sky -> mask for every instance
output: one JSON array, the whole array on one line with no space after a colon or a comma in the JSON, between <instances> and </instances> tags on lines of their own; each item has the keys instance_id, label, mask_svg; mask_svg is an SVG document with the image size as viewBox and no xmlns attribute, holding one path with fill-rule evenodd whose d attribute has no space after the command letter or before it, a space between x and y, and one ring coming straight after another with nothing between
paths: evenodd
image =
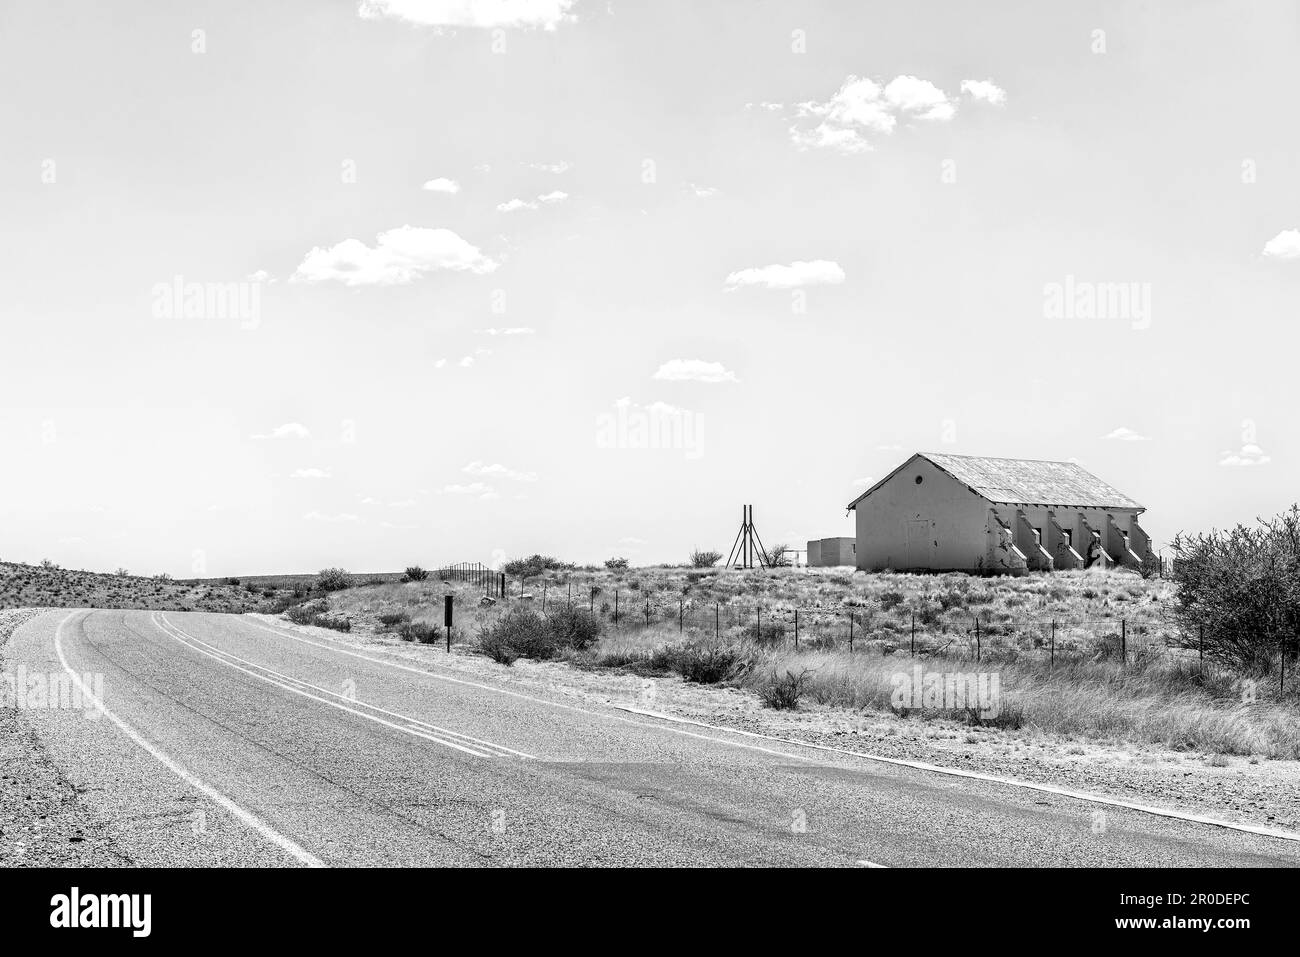
<instances>
[{"instance_id":1,"label":"sky","mask_svg":"<svg viewBox=\"0 0 1300 957\"><path fill-rule=\"evenodd\" d=\"M305 0L93 4L5 0L0 22L0 559L184 577L313 571L333 564L364 572L547 553L572 561L682 562L694 547L728 552L747 502L765 544L853 534L847 503L917 450L1075 461L1148 507L1142 523L1156 540L1278 513L1297 499L1295 330L1300 300L1300 14L1293 3L641 2L626 0Z\"/></svg>"}]
</instances>

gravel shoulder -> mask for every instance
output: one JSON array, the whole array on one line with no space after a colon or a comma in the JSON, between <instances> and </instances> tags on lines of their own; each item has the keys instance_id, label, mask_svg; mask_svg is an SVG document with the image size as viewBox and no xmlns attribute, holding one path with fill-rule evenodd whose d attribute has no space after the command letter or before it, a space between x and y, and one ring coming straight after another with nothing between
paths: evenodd
<instances>
[{"instance_id":1,"label":"gravel shoulder","mask_svg":"<svg viewBox=\"0 0 1300 957\"><path fill-rule=\"evenodd\" d=\"M24 711L16 707L10 689L14 672L5 653L9 638L19 627L40 613L38 609L0 609L0 702L0 867L63 867L130 866L133 862L116 847L108 827L89 811L76 788L53 761L28 722Z\"/></svg>"},{"instance_id":2,"label":"gravel shoulder","mask_svg":"<svg viewBox=\"0 0 1300 957\"><path fill-rule=\"evenodd\" d=\"M481 680L583 702L630 706L734 729L1059 787L1246 824L1300 833L1300 762L1217 756L1213 765L1208 754L1163 748L1063 738L1026 728L1016 731L976 728L950 722L903 719L887 713L855 712L808 703L796 712L778 712L762 707L754 693L735 688L689 684L674 676L651 679L616 671L584 671L563 663L520 660L508 668L458 646L449 658L440 646L411 644L386 635L347 634L294 625L276 616L254 615L268 624L360 649L378 649L410 663L455 670Z\"/></svg>"}]
</instances>

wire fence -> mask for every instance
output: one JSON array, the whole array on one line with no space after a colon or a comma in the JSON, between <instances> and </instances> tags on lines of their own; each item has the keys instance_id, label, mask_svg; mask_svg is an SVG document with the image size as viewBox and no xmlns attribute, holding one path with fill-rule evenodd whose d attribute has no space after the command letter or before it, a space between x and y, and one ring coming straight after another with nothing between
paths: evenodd
<instances>
[{"instance_id":1,"label":"wire fence","mask_svg":"<svg viewBox=\"0 0 1300 957\"><path fill-rule=\"evenodd\" d=\"M705 600L685 593L672 600L659 593L650 598L639 588L598 585L582 579L559 579L549 575L513 578L479 563L460 563L435 570L439 580L464 583L482 590L482 604L522 603L547 616L562 607L586 608L616 634L629 635L655 630L667 639L675 632L684 638L747 639L775 649L908 653L917 657L955 657L979 660L1008 655L1039 655L1049 663L1084 658L1138 665L1159 657L1204 664L1203 635L1189 635L1180 623L1169 617L1139 614L1084 618L1075 616L1017 618L1004 612L974 610L952 613L925 606L914 611L905 603L889 609L865 608L850 601L840 605L804 605L786 601Z\"/></svg>"}]
</instances>

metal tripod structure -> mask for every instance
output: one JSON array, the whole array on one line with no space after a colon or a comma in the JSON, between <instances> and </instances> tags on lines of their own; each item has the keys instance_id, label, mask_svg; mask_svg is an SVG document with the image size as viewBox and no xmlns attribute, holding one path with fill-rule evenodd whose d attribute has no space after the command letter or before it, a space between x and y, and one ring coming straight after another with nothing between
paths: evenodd
<instances>
[{"instance_id":1,"label":"metal tripod structure","mask_svg":"<svg viewBox=\"0 0 1300 957\"><path fill-rule=\"evenodd\" d=\"M743 505L742 524L727 560L726 567L749 569L756 567L754 563L756 559L761 567L770 567L771 563L769 556L762 544L753 522L752 505Z\"/></svg>"}]
</instances>

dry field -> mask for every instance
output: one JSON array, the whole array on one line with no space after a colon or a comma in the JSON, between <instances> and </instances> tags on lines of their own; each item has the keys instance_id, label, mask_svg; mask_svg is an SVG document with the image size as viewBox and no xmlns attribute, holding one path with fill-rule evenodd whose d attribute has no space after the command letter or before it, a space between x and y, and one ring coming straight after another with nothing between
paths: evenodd
<instances>
[{"instance_id":1,"label":"dry field","mask_svg":"<svg viewBox=\"0 0 1300 957\"><path fill-rule=\"evenodd\" d=\"M588 648L558 648L552 656L580 669L615 671L664 680L686 680L742 689L763 695L788 676L800 677L797 707L844 712L899 713L891 702L895 676L919 663L928 672L997 674L1000 683L1001 711L993 720L941 710L910 710L908 718L992 726L1014 732L1165 747L1174 750L1283 759L1300 759L1300 707L1293 687L1282 696L1274 683L1251 684L1219 669L1200 667L1195 654L1176 647L1170 583L1125 572L1074 572L1011 578L979 578L963 575L854 574L842 569L785 569L745 572L641 567L628 571L561 571L510 585L511 598L485 608L474 585L433 581L384 584L347 589L328 596L329 613L363 634L395 633L409 620L426 640L442 641L443 595L456 595L454 641L472 649L483 631L520 606L549 612L568 603L593 610L603 624L601 638ZM801 608L800 644L794 643L793 610ZM1120 631L1126 638L1127 662L1120 663ZM848 643L848 617L854 619L854 642ZM618 591L619 622L612 620Z\"/></svg>"},{"instance_id":2,"label":"dry field","mask_svg":"<svg viewBox=\"0 0 1300 957\"><path fill-rule=\"evenodd\" d=\"M238 613L279 609L293 595L291 590L256 587L219 581L189 581L103 573L11 563L0 563L0 608L72 607L85 608L129 608L162 610L229 612Z\"/></svg>"}]
</instances>

